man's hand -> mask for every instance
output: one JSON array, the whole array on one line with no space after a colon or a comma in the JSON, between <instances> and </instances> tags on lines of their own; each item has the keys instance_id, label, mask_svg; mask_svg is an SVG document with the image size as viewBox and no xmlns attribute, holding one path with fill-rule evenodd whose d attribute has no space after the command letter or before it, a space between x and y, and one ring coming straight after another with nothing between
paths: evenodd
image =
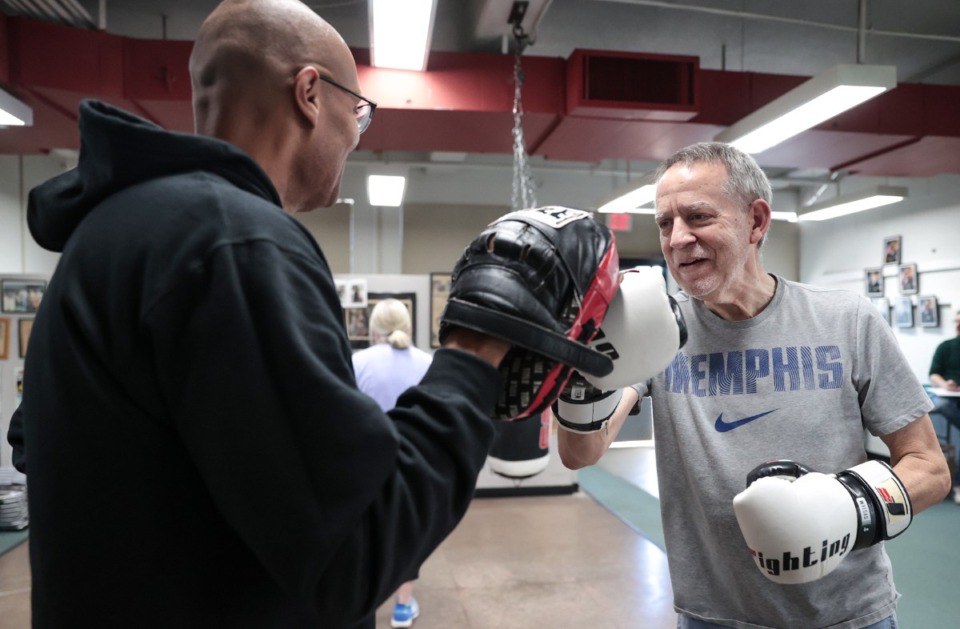
<instances>
[{"instance_id":1,"label":"man's hand","mask_svg":"<svg viewBox=\"0 0 960 629\"><path fill-rule=\"evenodd\" d=\"M498 367L512 346L509 342L486 334L465 328L453 327L448 331L442 346L446 348L456 349L468 352L488 362L495 367Z\"/></svg>"}]
</instances>

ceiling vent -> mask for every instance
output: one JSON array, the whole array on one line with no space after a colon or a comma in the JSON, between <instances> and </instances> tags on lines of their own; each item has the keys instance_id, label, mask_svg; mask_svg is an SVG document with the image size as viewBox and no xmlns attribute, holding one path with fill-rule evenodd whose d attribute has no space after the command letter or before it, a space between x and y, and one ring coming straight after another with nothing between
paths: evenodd
<instances>
[{"instance_id":1,"label":"ceiling vent","mask_svg":"<svg viewBox=\"0 0 960 629\"><path fill-rule=\"evenodd\" d=\"M699 57L616 52L592 50L574 50L567 62L567 114L577 116L631 120L686 121L698 115L697 77L699 68Z\"/></svg>"}]
</instances>

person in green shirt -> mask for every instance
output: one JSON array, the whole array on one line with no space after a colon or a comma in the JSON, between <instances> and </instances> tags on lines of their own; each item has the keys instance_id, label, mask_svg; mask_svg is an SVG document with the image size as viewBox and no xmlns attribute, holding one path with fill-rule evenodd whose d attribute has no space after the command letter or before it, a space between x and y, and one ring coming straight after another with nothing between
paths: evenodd
<instances>
[{"instance_id":1,"label":"person in green shirt","mask_svg":"<svg viewBox=\"0 0 960 629\"><path fill-rule=\"evenodd\" d=\"M960 309L955 314L954 324L957 336L941 343L934 352L929 372L930 382L936 387L953 392L960 396ZM960 430L960 397L938 396L936 407L932 413L938 413L943 416L950 425ZM954 478L953 501L960 505L960 486L957 485L958 479ZM960 461L958 461L957 469L960 469Z\"/></svg>"}]
</instances>

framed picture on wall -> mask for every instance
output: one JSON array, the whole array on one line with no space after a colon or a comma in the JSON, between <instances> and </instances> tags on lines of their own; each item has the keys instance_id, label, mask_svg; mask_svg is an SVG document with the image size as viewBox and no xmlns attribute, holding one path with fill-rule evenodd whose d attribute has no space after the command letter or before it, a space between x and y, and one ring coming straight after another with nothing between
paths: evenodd
<instances>
[{"instance_id":1,"label":"framed picture on wall","mask_svg":"<svg viewBox=\"0 0 960 629\"><path fill-rule=\"evenodd\" d=\"M884 239L883 254L883 260L884 264L900 264L901 260L901 247L902 243L901 236L893 236Z\"/></svg>"},{"instance_id":2,"label":"framed picture on wall","mask_svg":"<svg viewBox=\"0 0 960 629\"><path fill-rule=\"evenodd\" d=\"M33 325L34 319L30 318L21 318L18 322L19 350L19 358L25 358L27 351L28 344Z\"/></svg>"},{"instance_id":3,"label":"framed picture on wall","mask_svg":"<svg viewBox=\"0 0 960 629\"><path fill-rule=\"evenodd\" d=\"M366 308L367 304L367 283L366 279L335 279L335 284L342 308Z\"/></svg>"},{"instance_id":4,"label":"framed picture on wall","mask_svg":"<svg viewBox=\"0 0 960 629\"><path fill-rule=\"evenodd\" d=\"M452 276L452 273L430 273L430 288L431 302L430 307L431 331L430 348L440 348L440 343L439 338L440 318L448 298Z\"/></svg>"},{"instance_id":5,"label":"framed picture on wall","mask_svg":"<svg viewBox=\"0 0 960 629\"><path fill-rule=\"evenodd\" d=\"M0 318L0 359L7 359L9 350L9 342L11 319L7 318Z\"/></svg>"},{"instance_id":6,"label":"framed picture on wall","mask_svg":"<svg viewBox=\"0 0 960 629\"><path fill-rule=\"evenodd\" d=\"M369 328L368 313L366 308L349 308L343 310L348 338L351 344L354 349L365 347L369 345Z\"/></svg>"},{"instance_id":7,"label":"framed picture on wall","mask_svg":"<svg viewBox=\"0 0 960 629\"><path fill-rule=\"evenodd\" d=\"M904 264L899 266L899 281L901 294L907 295L919 293L919 276L917 264L916 263Z\"/></svg>"},{"instance_id":8,"label":"framed picture on wall","mask_svg":"<svg viewBox=\"0 0 960 629\"><path fill-rule=\"evenodd\" d=\"M884 294L884 288L883 271L882 267L865 269L865 279L866 293L868 297L882 297Z\"/></svg>"},{"instance_id":9,"label":"framed picture on wall","mask_svg":"<svg viewBox=\"0 0 960 629\"><path fill-rule=\"evenodd\" d=\"M914 327L913 308L912 298L908 297L900 297L895 300L894 307L894 320L897 328L910 328Z\"/></svg>"},{"instance_id":10,"label":"framed picture on wall","mask_svg":"<svg viewBox=\"0 0 960 629\"><path fill-rule=\"evenodd\" d=\"M922 327L939 327L939 306L936 296L928 295L918 296L917 312L918 310L919 325Z\"/></svg>"},{"instance_id":11,"label":"framed picture on wall","mask_svg":"<svg viewBox=\"0 0 960 629\"><path fill-rule=\"evenodd\" d=\"M880 297L876 298L872 298L871 301L878 310L885 321L889 324L891 323L891 310L889 300L884 297Z\"/></svg>"},{"instance_id":12,"label":"framed picture on wall","mask_svg":"<svg viewBox=\"0 0 960 629\"><path fill-rule=\"evenodd\" d=\"M32 280L18 280L4 279L0 285L0 294L2 294L2 313L35 313L42 299L47 282Z\"/></svg>"}]
</instances>

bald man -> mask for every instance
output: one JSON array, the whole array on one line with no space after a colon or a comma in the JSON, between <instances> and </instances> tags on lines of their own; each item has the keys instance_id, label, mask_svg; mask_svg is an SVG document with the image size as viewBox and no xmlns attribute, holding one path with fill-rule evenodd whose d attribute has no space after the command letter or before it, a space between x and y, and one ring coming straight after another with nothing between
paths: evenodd
<instances>
[{"instance_id":1,"label":"bald man","mask_svg":"<svg viewBox=\"0 0 960 629\"><path fill-rule=\"evenodd\" d=\"M362 96L351 52L333 28L296 0L222 3L203 24L190 60L197 134L174 134L102 102L82 102L80 165L32 190L27 211L31 233L40 245L63 254L37 314L26 364L22 413L30 498L33 617L34 627L353 627L374 611L427 557L463 517L493 437L491 417L499 386L497 367L510 345L474 332L454 329L420 384L404 393L388 414L356 387L342 313L330 269L315 240L290 214L334 203L345 161L376 107Z\"/></svg>"}]
</instances>

